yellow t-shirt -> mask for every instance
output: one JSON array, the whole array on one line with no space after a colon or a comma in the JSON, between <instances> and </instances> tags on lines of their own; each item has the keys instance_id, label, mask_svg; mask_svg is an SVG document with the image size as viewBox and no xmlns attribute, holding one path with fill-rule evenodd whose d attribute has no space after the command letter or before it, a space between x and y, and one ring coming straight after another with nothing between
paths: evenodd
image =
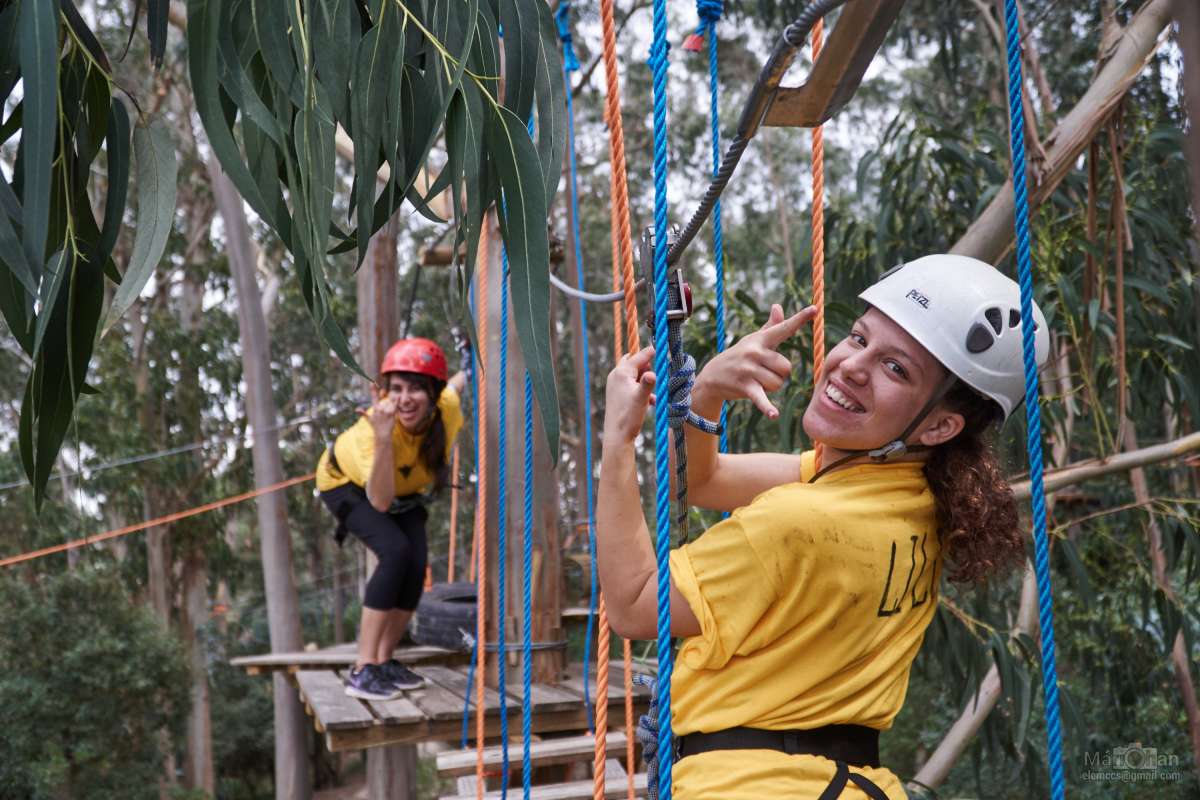
<instances>
[{"instance_id":1,"label":"yellow t-shirt","mask_svg":"<svg viewBox=\"0 0 1200 800\"><path fill-rule=\"evenodd\" d=\"M677 735L743 726L775 730L815 728L831 724L857 724L887 730L905 700L911 665L936 610L940 559L935 503L919 463L869 464L831 472L812 485L813 454L801 456L801 481L770 489L692 542L670 553L670 574L701 624L702 634L682 641L672 681L673 728ZM726 750L688 756L673 767L675 795L681 799L719 797L728 800L818 796L834 775L835 763L822 757L765 750L746 751ZM851 768L872 780L892 799L906 798L900 781L888 769ZM851 783L841 795L846 799L867 797Z\"/></svg>"},{"instance_id":2,"label":"yellow t-shirt","mask_svg":"<svg viewBox=\"0 0 1200 800\"><path fill-rule=\"evenodd\" d=\"M334 447L338 469L330 462L328 450L322 453L316 472L317 490L324 492L349 483L365 488L374 459L375 441L373 429L368 416L363 416L352 426L337 437ZM398 423L393 427L392 438L396 471L394 477L394 495L403 496L430 490L435 478L418 456L424 434L410 434ZM460 397L448 384L442 391L437 404L440 411L446 433L446 450L448 459L455 438L463 425Z\"/></svg>"}]
</instances>

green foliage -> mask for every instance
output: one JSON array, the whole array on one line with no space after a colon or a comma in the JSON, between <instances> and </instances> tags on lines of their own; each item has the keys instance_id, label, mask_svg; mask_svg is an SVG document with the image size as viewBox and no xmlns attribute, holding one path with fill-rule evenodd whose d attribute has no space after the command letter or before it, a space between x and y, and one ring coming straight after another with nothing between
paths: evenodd
<instances>
[{"instance_id":1,"label":"green foliage","mask_svg":"<svg viewBox=\"0 0 1200 800\"><path fill-rule=\"evenodd\" d=\"M6 623L0 627L0 704L5 734L0 740L0 798L77 798L156 797L163 767L160 730L179 731L187 704L187 669L179 646L144 609L131 605L116 575L109 570L84 568L31 582L20 571L0 574L0 606Z\"/></svg>"},{"instance_id":2,"label":"green foliage","mask_svg":"<svg viewBox=\"0 0 1200 800\"><path fill-rule=\"evenodd\" d=\"M87 389L85 382L105 300L106 282L118 284L122 298L136 297L162 253L170 211L175 206L174 155L165 131L140 114L133 138L139 177L139 209L142 222L157 216L161 235L145 236L139 226L139 245L124 276L112 258L123 216L130 169L130 124L124 104L114 99L112 65L71 0L56 3L25 0L0 5L0 105L10 113L0 124L0 144L20 133L12 184L0 175L0 310L12 337L32 362L22 403L19 432L21 460L40 506L49 475L73 417L78 396ZM103 197L101 222L93 210L93 195ZM159 175L157 181L140 180L151 169ZM153 0L151 8L165 9L166 0ZM112 309L118 314L127 302Z\"/></svg>"},{"instance_id":3,"label":"green foliage","mask_svg":"<svg viewBox=\"0 0 1200 800\"><path fill-rule=\"evenodd\" d=\"M407 198L422 215L437 220L427 201L448 187L455 203L456 243L465 240L468 264L473 264L485 212L498 207L514 285L514 313L552 450L557 452L558 404L552 361L544 356L549 342L546 215L558 182L564 132L561 67L549 8L539 0L404 3L400 0L323 0L306 7L259 0L193 0L189 4L189 65L197 109L215 154L242 196L286 246L319 334L347 365L359 370L349 342L333 317L326 265L328 253L355 250L361 262L370 237ZM333 213L337 189L334 140L339 125L354 142L354 184L348 198L345 231ZM447 165L424 196L415 186L444 127ZM376 176L381 167L388 168L388 184L376 194ZM536 137L524 129L535 118Z\"/></svg>"}]
</instances>

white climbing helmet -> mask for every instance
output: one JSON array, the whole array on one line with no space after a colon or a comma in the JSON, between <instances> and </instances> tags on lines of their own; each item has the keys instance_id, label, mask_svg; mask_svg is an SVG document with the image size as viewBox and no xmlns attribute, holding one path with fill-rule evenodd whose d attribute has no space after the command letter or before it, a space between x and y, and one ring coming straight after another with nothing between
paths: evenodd
<instances>
[{"instance_id":1,"label":"white climbing helmet","mask_svg":"<svg viewBox=\"0 0 1200 800\"><path fill-rule=\"evenodd\" d=\"M981 260L959 255L941 254L926 256L891 269L858 296L897 323L958 378L999 404L1006 420L1020 404L1025 394L1019 284ZM1044 314L1033 304L1036 361L1041 367L1049 354L1049 338Z\"/></svg>"}]
</instances>

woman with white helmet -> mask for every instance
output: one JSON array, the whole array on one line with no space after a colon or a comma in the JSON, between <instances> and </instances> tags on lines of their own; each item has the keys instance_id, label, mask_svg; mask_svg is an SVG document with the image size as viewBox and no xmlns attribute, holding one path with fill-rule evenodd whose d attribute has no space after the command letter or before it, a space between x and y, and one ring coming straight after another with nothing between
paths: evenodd
<instances>
[{"instance_id":1,"label":"woman with white helmet","mask_svg":"<svg viewBox=\"0 0 1200 800\"><path fill-rule=\"evenodd\" d=\"M393 651L405 631L422 594L427 562L426 501L446 485L448 477L447 459L464 421L459 398L466 380L461 372L449 378L445 353L432 339L412 338L397 341L386 353L380 367L379 389L372 387L373 405L320 458L315 478L322 499L338 521L338 543L349 531L375 554L379 562L365 587L356 663L347 676L345 693L362 699L385 700L422 685L425 681L392 657Z\"/></svg>"},{"instance_id":2,"label":"woman with white helmet","mask_svg":"<svg viewBox=\"0 0 1200 800\"><path fill-rule=\"evenodd\" d=\"M988 264L963 256L933 255L894 268L859 296L868 304L846 338L830 350L802 421L807 435L824 446L821 465L811 453L718 454L715 437L688 430L690 498L698 506L731 512L731 516L670 555L672 631L681 641L671 688L675 739L674 791L677 798L904 798L900 779L878 763L878 733L891 725L905 698L911 665L934 614L943 563L952 582L979 582L1021 563L1025 551L1015 504L988 437L1024 400L1019 287ZM656 628L656 563L638 495L634 448L655 383L649 348L622 360L609 376L597 518L600 576L613 629L629 638L653 638ZM776 305L764 327L710 360L696 380L691 406L700 415L716 419L722 402L748 398L770 418L779 415L766 395L784 384L792 366L776 348L816 316L811 307L787 319ZM1034 307L1037 361L1043 363L1049 350L1045 319Z\"/></svg>"}]
</instances>

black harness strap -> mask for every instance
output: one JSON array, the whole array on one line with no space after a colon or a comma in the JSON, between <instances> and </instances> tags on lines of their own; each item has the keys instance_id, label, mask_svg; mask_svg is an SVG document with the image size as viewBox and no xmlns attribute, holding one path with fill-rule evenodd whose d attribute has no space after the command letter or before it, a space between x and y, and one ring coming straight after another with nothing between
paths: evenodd
<instances>
[{"instance_id":1,"label":"black harness strap","mask_svg":"<svg viewBox=\"0 0 1200 800\"><path fill-rule=\"evenodd\" d=\"M873 782L861 774L850 772L847 763L843 761L837 761L837 770L833 779L817 800L836 800L840 797L848 782L852 782L866 794L872 800L888 800L886 794Z\"/></svg>"},{"instance_id":2,"label":"black harness strap","mask_svg":"<svg viewBox=\"0 0 1200 800\"><path fill-rule=\"evenodd\" d=\"M837 763L837 771L833 779L820 796L819 800L835 800L840 797L848 782L852 782L873 800L888 800L886 794L873 782L864 775L850 772L849 767L879 767L878 743L879 731L865 726L844 724L824 726L820 728L779 731L742 727L731 728L711 733L696 733L675 737L675 761L699 753L722 750L766 749L779 751L791 755L808 754L822 756Z\"/></svg>"}]
</instances>

